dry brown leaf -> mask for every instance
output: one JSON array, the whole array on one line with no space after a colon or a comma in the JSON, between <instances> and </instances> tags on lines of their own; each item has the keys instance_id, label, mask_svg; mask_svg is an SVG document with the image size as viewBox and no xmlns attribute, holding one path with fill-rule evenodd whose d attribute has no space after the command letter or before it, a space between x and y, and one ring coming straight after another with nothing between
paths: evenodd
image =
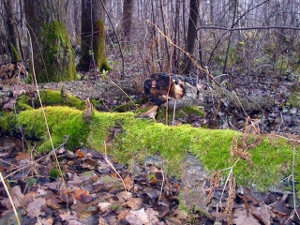
<instances>
[{"instance_id":1,"label":"dry brown leaf","mask_svg":"<svg viewBox=\"0 0 300 225\"><path fill-rule=\"evenodd\" d=\"M126 211L121 211L118 216L118 220L125 220L127 215L130 215L130 212Z\"/></svg>"},{"instance_id":2,"label":"dry brown leaf","mask_svg":"<svg viewBox=\"0 0 300 225\"><path fill-rule=\"evenodd\" d=\"M25 197L22 192L20 186L16 186L12 188L12 189L11 195L13 203L16 208L21 208L19 207L23 206L24 201ZM6 199L1 203L8 209L10 209L12 208L11 203L8 198Z\"/></svg>"},{"instance_id":3,"label":"dry brown leaf","mask_svg":"<svg viewBox=\"0 0 300 225\"><path fill-rule=\"evenodd\" d=\"M133 188L134 184L130 177L128 176L127 176L123 179L127 190L129 190L129 191Z\"/></svg>"},{"instance_id":4,"label":"dry brown leaf","mask_svg":"<svg viewBox=\"0 0 300 225\"><path fill-rule=\"evenodd\" d=\"M75 196L74 197L81 202L85 204L86 204L90 203L93 199L93 198L89 193L89 191L83 189L77 188L75 192Z\"/></svg>"},{"instance_id":5,"label":"dry brown leaf","mask_svg":"<svg viewBox=\"0 0 300 225\"><path fill-rule=\"evenodd\" d=\"M46 225L52 225L54 221L53 218L44 218L40 220L41 224Z\"/></svg>"},{"instance_id":6,"label":"dry brown leaf","mask_svg":"<svg viewBox=\"0 0 300 225\"><path fill-rule=\"evenodd\" d=\"M32 218L39 217L41 213L41 207L43 207L46 203L46 202L45 198L36 198L36 199L28 204L26 208L27 214L30 218Z\"/></svg>"},{"instance_id":7,"label":"dry brown leaf","mask_svg":"<svg viewBox=\"0 0 300 225\"><path fill-rule=\"evenodd\" d=\"M75 150L77 151L75 152L77 157L80 158L84 158L85 156L84 152L82 152L82 151L78 149L79 150Z\"/></svg>"},{"instance_id":8,"label":"dry brown leaf","mask_svg":"<svg viewBox=\"0 0 300 225\"><path fill-rule=\"evenodd\" d=\"M119 178L118 174L114 173L111 173L110 176L114 178Z\"/></svg>"},{"instance_id":9,"label":"dry brown leaf","mask_svg":"<svg viewBox=\"0 0 300 225\"><path fill-rule=\"evenodd\" d=\"M126 216L126 220L132 225L150 225L157 224L155 225L163 224L165 223L159 222L159 219L156 217L160 214L158 212L153 210L154 209L149 208L145 210L143 207L142 209L141 209L137 211L130 211L130 214Z\"/></svg>"},{"instance_id":10,"label":"dry brown leaf","mask_svg":"<svg viewBox=\"0 0 300 225\"><path fill-rule=\"evenodd\" d=\"M242 208L237 208L239 209L235 209L233 213L233 224L240 225L246 225L244 224L251 225L260 225L260 224L256 218L255 219L251 213L248 215L247 211Z\"/></svg>"},{"instance_id":11,"label":"dry brown leaf","mask_svg":"<svg viewBox=\"0 0 300 225\"><path fill-rule=\"evenodd\" d=\"M166 224L169 225L182 225L182 223L178 218L174 217L170 217L166 219Z\"/></svg>"},{"instance_id":12,"label":"dry brown leaf","mask_svg":"<svg viewBox=\"0 0 300 225\"><path fill-rule=\"evenodd\" d=\"M101 213L104 213L111 207L112 203L108 202L99 202L98 205L98 207Z\"/></svg>"},{"instance_id":13,"label":"dry brown leaf","mask_svg":"<svg viewBox=\"0 0 300 225\"><path fill-rule=\"evenodd\" d=\"M30 160L30 155L31 154L27 153L18 152L18 154L15 159L16 159L16 161L26 160Z\"/></svg>"},{"instance_id":14,"label":"dry brown leaf","mask_svg":"<svg viewBox=\"0 0 300 225\"><path fill-rule=\"evenodd\" d=\"M61 208L61 205L58 203L62 203L61 202L58 198L53 195L53 196L46 198L46 205L50 208L56 210L57 210Z\"/></svg>"},{"instance_id":15,"label":"dry brown leaf","mask_svg":"<svg viewBox=\"0 0 300 225\"><path fill-rule=\"evenodd\" d=\"M86 225L83 223L78 221L78 217L76 212L74 211L68 211L64 212L60 212L60 215L59 215L62 219L62 220L67 222L68 225Z\"/></svg>"},{"instance_id":16,"label":"dry brown leaf","mask_svg":"<svg viewBox=\"0 0 300 225\"><path fill-rule=\"evenodd\" d=\"M263 204L259 207L252 208L251 212L254 217L260 222L260 224L262 223L266 225L269 225L273 224L273 218L272 220L273 214L273 213L270 208L271 208L270 206Z\"/></svg>"},{"instance_id":17,"label":"dry brown leaf","mask_svg":"<svg viewBox=\"0 0 300 225\"><path fill-rule=\"evenodd\" d=\"M132 193L127 191L123 191L117 194L117 198L118 198L120 202L125 202L132 198Z\"/></svg>"},{"instance_id":18,"label":"dry brown leaf","mask_svg":"<svg viewBox=\"0 0 300 225\"><path fill-rule=\"evenodd\" d=\"M143 201L141 198L130 198L127 204L130 208L131 207L132 210L137 210L141 208Z\"/></svg>"}]
</instances>

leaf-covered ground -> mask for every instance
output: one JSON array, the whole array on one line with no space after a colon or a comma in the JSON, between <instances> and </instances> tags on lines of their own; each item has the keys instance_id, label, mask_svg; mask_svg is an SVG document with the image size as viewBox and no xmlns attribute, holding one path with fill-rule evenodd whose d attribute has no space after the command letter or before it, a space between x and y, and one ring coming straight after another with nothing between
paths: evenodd
<instances>
[{"instance_id":1,"label":"leaf-covered ground","mask_svg":"<svg viewBox=\"0 0 300 225\"><path fill-rule=\"evenodd\" d=\"M288 191L274 189L267 193L258 193L251 187L236 187L233 179L229 177L225 186L218 173L208 178L201 185L200 189L205 194L197 196L192 196L195 200L200 197L210 211L206 213L191 209L184 208L179 204L182 197L179 192L184 188L182 181L167 176L161 168L151 165L133 165L134 171L130 170L125 166L111 160L105 160L105 156L90 149L67 149L63 146L55 151L63 173L64 181L59 173L53 152L43 155L35 151L35 142L27 141L25 146L18 140L2 135L0 142L0 169L13 202L18 212L22 224L128 224L132 225L147 224L213 224L217 221L222 221L218 224L300 224L299 216L300 210L294 204L295 195L290 191L293 183L293 178L288 178L283 182L289 186ZM229 128L239 130L245 128L245 124L257 128L264 134L272 131L299 134L299 104L298 81L294 79L269 77L261 77L257 80L252 77L240 77L232 81L229 88L241 95L257 95L268 96L274 103L272 108L245 113L242 109L231 109L226 107L226 99L213 99L215 103L204 110L208 113L205 118L194 115L188 115L178 119L177 123L189 123L195 126L207 126L217 128ZM0 224L17 224L10 200L2 182L1 187ZM115 107L126 103L128 99L104 99L96 108L108 111L112 111ZM249 115L250 125L246 123ZM136 96L140 96L142 92L138 92ZM136 86L142 87L142 82Z\"/></svg>"},{"instance_id":2,"label":"leaf-covered ground","mask_svg":"<svg viewBox=\"0 0 300 225\"><path fill-rule=\"evenodd\" d=\"M86 148L69 150L62 146L48 154L40 155L33 151L29 153L19 140L3 136L0 141L0 170L3 175L13 203L17 210L21 224L100 224L148 225L179 224L213 224L217 221L224 221L219 224L227 224L228 220L235 224L299 224L300 222L293 208L293 194L289 192L271 192L263 194L254 192L248 188L239 187L233 189L229 186L235 181L229 178L228 185L224 188L223 184L218 184L218 173L207 179L201 189L205 195L196 197L203 197L203 201L212 209L209 214L191 209L182 208L179 204L181 196L179 194L180 190L184 188L182 181L167 176L161 168L150 164L134 165L131 171L125 166L113 161L107 156ZM18 224L10 201L2 183L1 186L0 199L0 224ZM56 161L58 160L65 179L62 179Z\"/></svg>"}]
</instances>

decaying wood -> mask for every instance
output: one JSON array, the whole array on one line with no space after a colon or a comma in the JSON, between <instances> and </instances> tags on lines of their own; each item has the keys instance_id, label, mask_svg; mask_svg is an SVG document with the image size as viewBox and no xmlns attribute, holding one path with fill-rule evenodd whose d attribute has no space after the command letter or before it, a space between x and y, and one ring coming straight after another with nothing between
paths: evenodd
<instances>
[{"instance_id":1,"label":"decaying wood","mask_svg":"<svg viewBox=\"0 0 300 225\"><path fill-rule=\"evenodd\" d=\"M64 90L65 93L73 95L83 100L88 99L99 99L112 98L118 96L125 96L124 92L128 94L132 94L136 91L131 83L127 81L121 81L117 83L117 85L109 81L96 80L98 81L70 81L66 82L54 83L39 84L38 88L40 91L45 90ZM21 83L20 84L8 85L0 85L0 107L3 108L7 103L11 102L12 98L16 99L19 95L18 94L22 89L22 93L32 95L35 91L36 93L36 89L33 85Z\"/></svg>"},{"instance_id":2,"label":"decaying wood","mask_svg":"<svg viewBox=\"0 0 300 225\"><path fill-rule=\"evenodd\" d=\"M233 92L213 86L204 88L200 85L193 85L188 82L182 82L185 89L185 94L181 99L175 100L173 99L169 100L169 107L172 107L176 100L176 107L179 108L195 105L206 107L221 103L230 110L238 108L243 108L246 112L250 112L254 110L259 110L265 108L269 108L273 103L269 98L257 96L240 96ZM125 96L124 92L129 95L137 93L137 89L130 80L122 80L115 83L107 80L97 80L93 81L74 81L55 83L39 84L39 90L63 90L67 93L76 96L84 100L88 98L91 99L104 99ZM27 84L16 84L14 85L0 85L0 104L1 110L12 98L16 99L22 93L32 94L35 90L34 86Z\"/></svg>"}]
</instances>

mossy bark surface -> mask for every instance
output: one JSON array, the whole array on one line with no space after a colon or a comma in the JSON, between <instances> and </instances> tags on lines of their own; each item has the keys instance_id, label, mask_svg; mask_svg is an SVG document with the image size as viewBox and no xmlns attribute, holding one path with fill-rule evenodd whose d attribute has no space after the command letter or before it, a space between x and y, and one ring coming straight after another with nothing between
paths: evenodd
<instances>
[{"instance_id":1,"label":"mossy bark surface","mask_svg":"<svg viewBox=\"0 0 300 225\"><path fill-rule=\"evenodd\" d=\"M75 54L72 48L65 25L66 19L66 14L65 10L66 4L66 0L25 0L24 3L26 19L28 24L28 28L30 32L33 44L34 69L39 83L54 82L74 80L76 76L75 63Z\"/></svg>"},{"instance_id":2,"label":"mossy bark surface","mask_svg":"<svg viewBox=\"0 0 300 225\"><path fill-rule=\"evenodd\" d=\"M95 69L99 71L106 70L110 70L110 67L108 65L105 52L105 28L104 24L105 18L105 12L102 5L100 1L96 1L82 0L82 24L81 47L81 56L80 61L77 68L80 70L87 71L91 69ZM107 1L103 1L104 4Z\"/></svg>"}]
</instances>

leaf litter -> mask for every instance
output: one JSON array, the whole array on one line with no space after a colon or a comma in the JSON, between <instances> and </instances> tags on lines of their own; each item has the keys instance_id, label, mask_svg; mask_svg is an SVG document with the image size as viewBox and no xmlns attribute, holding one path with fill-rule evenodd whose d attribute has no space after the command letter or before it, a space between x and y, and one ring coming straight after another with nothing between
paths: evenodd
<instances>
[{"instance_id":1,"label":"leaf litter","mask_svg":"<svg viewBox=\"0 0 300 225\"><path fill-rule=\"evenodd\" d=\"M1 136L0 157L0 168L10 192L14 205L17 209L21 224L69 224L114 225L112 224L137 225L222 224L299 224L299 208L293 209L292 197L291 193L271 192L263 194L254 192L248 188L235 186L234 178L230 178L227 186L219 182L220 176L216 174L206 180L202 188L204 205L209 209L205 214L195 207L189 210L179 206L180 191L184 190L183 183L179 180L167 176L162 169L154 165L138 165L140 173L134 173L126 166L113 161L108 157L88 148L77 149L73 152L63 147L57 149L56 153L64 173L64 180L60 177L50 177L51 171L56 169L55 161L51 154L45 155L33 154L23 151L23 146L19 140ZM0 197L0 224L17 224L11 204L1 182ZM108 159L113 166L107 164Z\"/></svg>"}]
</instances>

